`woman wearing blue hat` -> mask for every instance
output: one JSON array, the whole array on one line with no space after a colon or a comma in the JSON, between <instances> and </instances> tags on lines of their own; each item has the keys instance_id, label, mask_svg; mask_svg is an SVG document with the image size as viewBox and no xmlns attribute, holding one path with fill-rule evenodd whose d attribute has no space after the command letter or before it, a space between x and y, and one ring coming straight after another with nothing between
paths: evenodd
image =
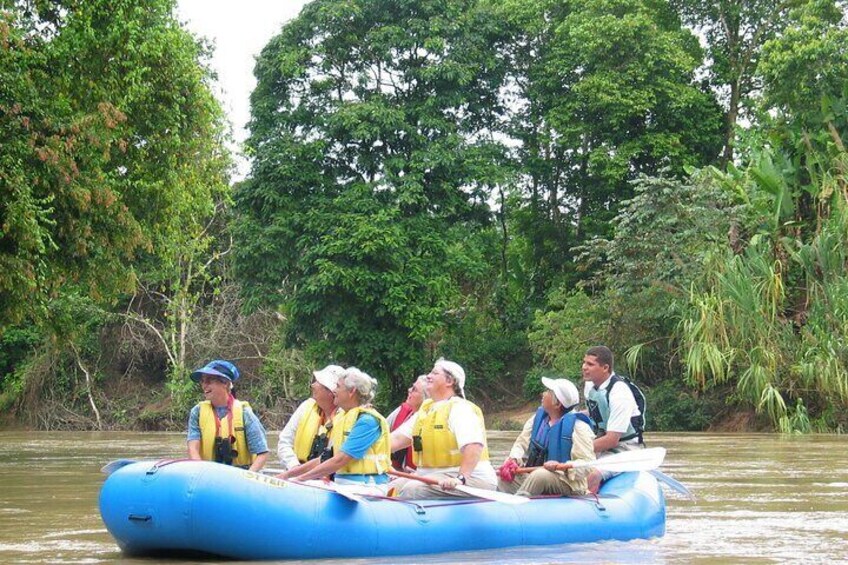
<instances>
[{"instance_id":1,"label":"woman wearing blue hat","mask_svg":"<svg viewBox=\"0 0 848 565\"><path fill-rule=\"evenodd\" d=\"M268 457L268 449L265 429L248 404L235 399L232 393L233 384L239 377L238 369L229 361L215 360L191 374L191 379L201 386L205 399L192 408L189 419L187 440L189 459L213 461L236 466L258 472L264 465Z\"/></svg>"}]
</instances>

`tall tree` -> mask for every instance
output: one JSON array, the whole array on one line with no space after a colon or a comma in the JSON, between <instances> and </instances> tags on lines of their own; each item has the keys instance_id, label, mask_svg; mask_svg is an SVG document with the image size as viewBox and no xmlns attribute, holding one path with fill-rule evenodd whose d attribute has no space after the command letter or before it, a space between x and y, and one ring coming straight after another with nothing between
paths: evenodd
<instances>
[{"instance_id":1,"label":"tall tree","mask_svg":"<svg viewBox=\"0 0 848 565\"><path fill-rule=\"evenodd\" d=\"M711 83L720 95L725 108L724 147L722 153L722 167L732 162L734 155L734 142L735 130L740 117L751 117L756 105L756 96L761 86L757 68L763 45L778 35L785 24L787 14L792 5L805 2L807 0L672 0L672 4L687 24L704 37L706 44L706 60Z\"/></svg>"},{"instance_id":2,"label":"tall tree","mask_svg":"<svg viewBox=\"0 0 848 565\"><path fill-rule=\"evenodd\" d=\"M223 146L222 113L209 88L210 71L200 63L206 51L173 17L175 1L90 0L56 0L41 2L8 2L0 23L0 136L4 149L0 165L0 325L38 312L38 307L73 284L97 300L133 291L138 259L146 257L168 258L176 240L202 227L216 204L226 195L228 158Z\"/></svg>"},{"instance_id":3,"label":"tall tree","mask_svg":"<svg viewBox=\"0 0 848 565\"><path fill-rule=\"evenodd\" d=\"M689 310L680 327L689 380L705 387L729 381L735 388L739 399L771 417L774 426L784 432L845 429L844 409L848 403L848 310L845 298L848 287L848 170L848 104L848 33L842 4L825 0L805 3L789 12L783 33L763 45L759 70L764 80L762 103L767 116L758 135L748 136L754 145L742 154L744 168L731 167L725 181L747 215L735 248L719 247L706 275L693 288Z\"/></svg>"},{"instance_id":4,"label":"tall tree","mask_svg":"<svg viewBox=\"0 0 848 565\"><path fill-rule=\"evenodd\" d=\"M479 227L489 224L488 185L501 175L496 164L502 153L490 134L501 107L498 92L503 72L493 49L501 40L497 19L472 0L318 0L307 5L264 49L255 69L259 84L252 97L251 135L248 145L254 159L251 176L237 192L237 264L251 304L279 304L291 318L290 338L309 345L314 358L355 363L380 378L389 377L396 396L438 346L437 331L451 320L445 313L462 309L462 281L477 278L485 267L473 240Z\"/></svg>"},{"instance_id":5,"label":"tall tree","mask_svg":"<svg viewBox=\"0 0 848 565\"><path fill-rule=\"evenodd\" d=\"M513 214L519 232L528 238L531 256L526 259L535 293L540 294L565 275L567 285L575 279L569 248L596 235L608 235L620 202L633 194L628 182L640 174L653 174L667 165L677 174L686 166L711 162L720 152L720 111L711 94L695 81L695 71L702 59L696 36L681 28L681 22L665 3L651 0L556 1L513 0L502 5L503 16L511 23L516 37L507 52L513 64L516 95L519 101L509 133L521 142L517 152L523 176L521 187L526 204Z\"/></svg>"}]
</instances>

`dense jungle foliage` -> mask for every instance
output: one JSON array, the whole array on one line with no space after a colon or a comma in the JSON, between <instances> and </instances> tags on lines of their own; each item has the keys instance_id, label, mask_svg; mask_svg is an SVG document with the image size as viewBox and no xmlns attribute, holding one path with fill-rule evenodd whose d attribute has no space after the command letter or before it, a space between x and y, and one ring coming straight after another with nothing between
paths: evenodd
<instances>
[{"instance_id":1,"label":"dense jungle foliage","mask_svg":"<svg viewBox=\"0 0 848 565\"><path fill-rule=\"evenodd\" d=\"M438 355L457 360L467 369L469 396L491 413L535 401L543 373L577 378L585 348L603 342L617 352L617 369L634 377L648 395L650 430L699 430L732 426L785 432L844 431L848 423L848 17L843 0L718 0L313 0L266 45L256 63L246 180L233 182L226 120L214 95L207 43L189 33L175 16L175 0L1 0L0 15L0 401L7 424L46 429L181 429L198 394L186 375L211 358L232 359L244 374L238 393L252 402L269 428L280 428L295 402L305 397L312 370L331 362L360 367L380 381L379 408L390 409Z\"/></svg>"}]
</instances>

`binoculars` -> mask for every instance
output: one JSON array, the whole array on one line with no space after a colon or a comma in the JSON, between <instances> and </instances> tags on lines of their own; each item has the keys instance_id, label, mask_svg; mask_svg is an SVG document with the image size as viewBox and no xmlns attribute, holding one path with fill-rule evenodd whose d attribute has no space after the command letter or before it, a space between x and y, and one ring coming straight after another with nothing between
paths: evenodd
<instances>
[{"instance_id":1,"label":"binoculars","mask_svg":"<svg viewBox=\"0 0 848 565\"><path fill-rule=\"evenodd\" d=\"M228 438L216 437L214 445L215 462L222 463L228 465L232 465L234 459L238 456L238 452L232 447L235 442L235 438Z\"/></svg>"},{"instance_id":2,"label":"binoculars","mask_svg":"<svg viewBox=\"0 0 848 565\"><path fill-rule=\"evenodd\" d=\"M327 434L318 434L314 439L310 450L309 455L307 460L311 460L317 457L322 457L327 448L329 439Z\"/></svg>"}]
</instances>

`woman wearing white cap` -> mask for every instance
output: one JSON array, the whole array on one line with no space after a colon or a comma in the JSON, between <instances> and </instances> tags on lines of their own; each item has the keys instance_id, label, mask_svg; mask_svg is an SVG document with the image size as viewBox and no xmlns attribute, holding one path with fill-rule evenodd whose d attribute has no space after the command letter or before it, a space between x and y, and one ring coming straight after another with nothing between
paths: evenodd
<instances>
[{"instance_id":1,"label":"woman wearing white cap","mask_svg":"<svg viewBox=\"0 0 848 565\"><path fill-rule=\"evenodd\" d=\"M338 380L336 391L336 404L345 411L335 417L331 433L333 456L324 461L316 458L286 473L286 478L298 477L301 481L333 476L337 484L366 484L378 489L388 483L389 478L386 472L391 467L389 445L389 428L387 420L370 406L376 391L377 381L355 367L349 367Z\"/></svg>"},{"instance_id":2,"label":"woman wearing white cap","mask_svg":"<svg viewBox=\"0 0 848 565\"><path fill-rule=\"evenodd\" d=\"M489 459L483 415L478 407L464 398L465 373L461 366L454 362L440 358L426 378L426 389L430 398L424 401L417 412L392 433L392 452L412 445L418 475L427 475L439 481L439 486L432 486L413 480L400 480L393 483L397 497L410 499L429 498L468 497L466 493L456 490L456 485L463 484L477 488L496 489L497 478Z\"/></svg>"},{"instance_id":3,"label":"woman wearing white cap","mask_svg":"<svg viewBox=\"0 0 848 565\"><path fill-rule=\"evenodd\" d=\"M546 389L542 394L541 405L536 412L525 424L524 428L514 444L506 461L498 470L499 477L498 490L526 496L546 494L581 495L587 493L587 479L591 468L556 470L557 463L595 460L593 444L594 436L589 418L585 414L576 412L579 402L579 394L576 386L567 379L542 377L541 381ZM514 471L518 466L541 467L528 475L515 475Z\"/></svg>"},{"instance_id":4,"label":"woman wearing white cap","mask_svg":"<svg viewBox=\"0 0 848 565\"><path fill-rule=\"evenodd\" d=\"M277 451L281 464L287 469L291 469L322 454L328 448L329 432L333 418L338 414L339 410L335 403L335 394L338 378L344 374L344 368L337 365L329 365L319 371L312 372L314 377L311 387L312 396L300 404L280 433Z\"/></svg>"}]
</instances>

